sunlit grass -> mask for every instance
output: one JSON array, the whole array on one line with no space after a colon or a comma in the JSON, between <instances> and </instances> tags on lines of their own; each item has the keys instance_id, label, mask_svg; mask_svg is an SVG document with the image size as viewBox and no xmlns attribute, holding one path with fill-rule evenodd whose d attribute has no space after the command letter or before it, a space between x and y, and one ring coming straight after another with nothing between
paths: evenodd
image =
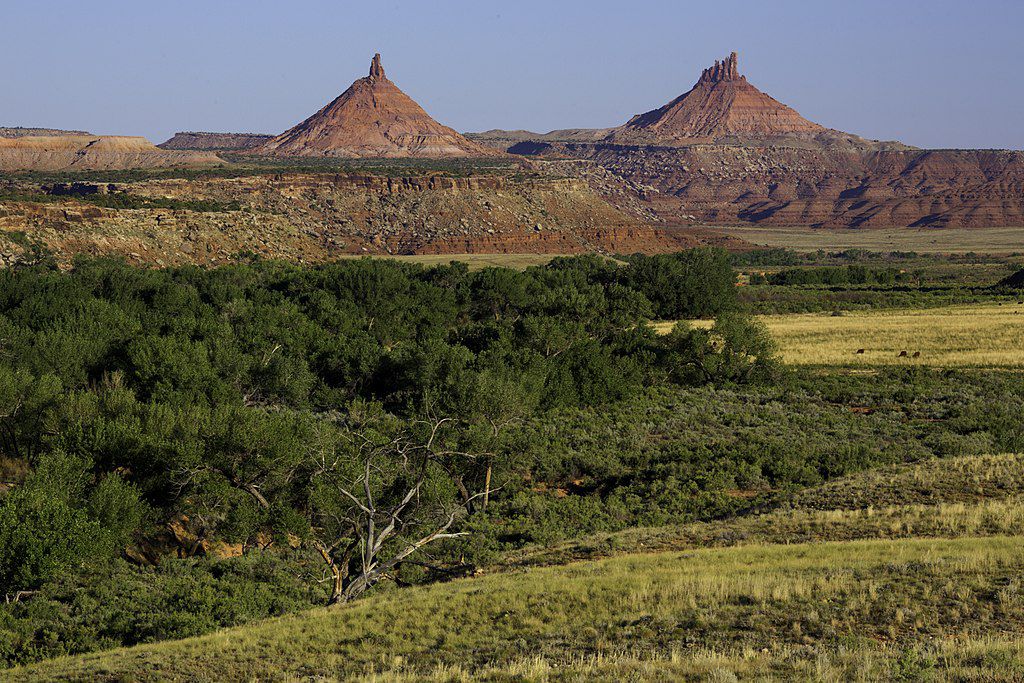
<instances>
[{"instance_id":1,"label":"sunlit grass","mask_svg":"<svg viewBox=\"0 0 1024 683\"><path fill-rule=\"evenodd\" d=\"M543 547L528 548L510 555L504 565L511 568L560 564L579 558L592 559L639 552L692 550L714 546L793 544L820 541L938 537L1024 536L1024 454L1005 454L937 459L914 465L903 465L858 473L803 491L773 511L714 521L646 528L640 527L600 534Z\"/></svg>"},{"instance_id":2,"label":"sunlit grass","mask_svg":"<svg viewBox=\"0 0 1024 683\"><path fill-rule=\"evenodd\" d=\"M960 254L972 252L979 253L1012 253L1024 251L1024 227L995 227L982 229L934 228L917 229L904 227L887 229L818 229L805 227L749 226L715 227L715 229L759 245L788 248L800 251L863 249L874 251L913 251L921 253L937 253Z\"/></svg>"},{"instance_id":3,"label":"sunlit grass","mask_svg":"<svg viewBox=\"0 0 1024 683\"><path fill-rule=\"evenodd\" d=\"M163 680L242 680L316 676L353 680L555 680L633 676L637 680L658 679L657 672L669 670L685 677L763 675L796 675L822 666L837 674L889 672L910 658L928 656L928 666L956 670L975 665L962 653L966 646L997 651L1005 672L1020 664L1021 644L1015 637L997 638L1024 619L1024 599L1018 577L1024 566L1024 540L1012 536L980 539L873 541L740 547L626 556L384 593L339 609L322 609L194 639L55 660L7 674L14 680ZM908 655L930 642L961 641L960 648L934 647L926 653Z\"/></svg>"},{"instance_id":4,"label":"sunlit grass","mask_svg":"<svg viewBox=\"0 0 1024 683\"><path fill-rule=\"evenodd\" d=\"M826 313L769 315L759 317L777 343L782 359L788 364L863 367L886 365L914 365L944 367L1024 367L1024 303L962 305L928 309L902 309L847 312L837 316ZM655 327L660 332L669 332L674 322L659 322ZM696 321L694 325L709 325L708 321Z\"/></svg>"}]
</instances>

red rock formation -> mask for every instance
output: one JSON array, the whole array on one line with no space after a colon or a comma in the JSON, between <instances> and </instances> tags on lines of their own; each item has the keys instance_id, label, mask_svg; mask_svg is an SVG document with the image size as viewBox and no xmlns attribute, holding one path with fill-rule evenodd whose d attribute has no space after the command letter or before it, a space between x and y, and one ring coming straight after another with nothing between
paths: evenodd
<instances>
[{"instance_id":1,"label":"red rock formation","mask_svg":"<svg viewBox=\"0 0 1024 683\"><path fill-rule=\"evenodd\" d=\"M669 223L703 222L713 224L754 223L764 225L830 227L998 227L1024 225L1024 152L989 150L890 150L869 152L846 149L819 149L710 145L675 148L574 144L549 145L547 151L555 150L574 157L590 159L639 186L651 188L645 199Z\"/></svg>"},{"instance_id":2,"label":"red rock formation","mask_svg":"<svg viewBox=\"0 0 1024 683\"><path fill-rule=\"evenodd\" d=\"M662 107L633 117L629 122L613 130L607 137L606 141L625 144L679 145L709 143L729 139L741 141L793 138L805 141L817 140L824 143L871 144L852 135L830 130L804 118L791 108L760 91L739 74L737 53L733 52L729 57L704 70L692 89Z\"/></svg>"},{"instance_id":3,"label":"red rock formation","mask_svg":"<svg viewBox=\"0 0 1024 683\"><path fill-rule=\"evenodd\" d=\"M494 155L495 151L467 139L452 129L440 124L387 78L378 54L373 58L368 76L358 80L339 97L305 121L253 150L255 154L294 156L370 157L469 157Z\"/></svg>"},{"instance_id":4,"label":"red rock formation","mask_svg":"<svg viewBox=\"0 0 1024 683\"><path fill-rule=\"evenodd\" d=\"M739 72L736 53L704 70L693 89L661 108L635 117L599 141L587 141L581 134L540 136L493 131L475 138L493 144L510 141L509 151L516 154L581 158L595 162L644 191L645 204L669 224L716 224L749 223L784 226L842 227L991 227L1024 225L1024 152L985 150L918 150L895 143L881 143L823 128L751 86Z\"/></svg>"}]
</instances>

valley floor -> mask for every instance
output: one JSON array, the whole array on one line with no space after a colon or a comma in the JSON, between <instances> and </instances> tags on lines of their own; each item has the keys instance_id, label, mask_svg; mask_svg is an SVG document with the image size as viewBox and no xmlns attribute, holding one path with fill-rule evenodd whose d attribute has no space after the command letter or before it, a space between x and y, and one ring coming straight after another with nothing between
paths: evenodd
<instances>
[{"instance_id":1,"label":"valley floor","mask_svg":"<svg viewBox=\"0 0 1024 683\"><path fill-rule=\"evenodd\" d=\"M866 367L895 365L945 367L1024 367L1024 304L1014 301L959 305L932 308L848 311L836 316L828 312L800 314L765 315L760 317L779 347L780 355L786 363L796 365L825 365L837 367ZM675 323L663 322L655 327L661 332L668 332ZM711 324L705 320L693 324Z\"/></svg>"},{"instance_id":2,"label":"valley floor","mask_svg":"<svg viewBox=\"0 0 1024 683\"><path fill-rule=\"evenodd\" d=\"M991 254L1024 252L1024 226L1006 227L992 227L980 229L943 228L843 229L820 229L805 227L750 226L714 226L716 230L755 244L806 251L818 250L865 249L875 251L913 251L921 253L958 254L974 252Z\"/></svg>"}]
</instances>

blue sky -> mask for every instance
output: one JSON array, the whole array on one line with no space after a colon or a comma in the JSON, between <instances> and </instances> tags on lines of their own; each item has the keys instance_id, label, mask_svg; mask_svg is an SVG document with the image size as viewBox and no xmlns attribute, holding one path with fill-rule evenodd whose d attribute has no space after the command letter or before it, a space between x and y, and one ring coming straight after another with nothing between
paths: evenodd
<instances>
[{"instance_id":1,"label":"blue sky","mask_svg":"<svg viewBox=\"0 0 1024 683\"><path fill-rule=\"evenodd\" d=\"M896 139L919 146L1024 148L1024 3L998 0L903 0L846 2L744 1L719 2L564 0L501 2L457 0L296 1L292 2L235 1L3 0L0 87L0 125L34 125L85 129L99 133L140 134L159 142L177 130L280 132L310 114L366 73L371 55L380 50L389 76L440 121L461 131L494 128L547 129L614 126L687 90L705 66L737 49L741 70L753 84L821 124L875 138Z\"/></svg>"}]
</instances>

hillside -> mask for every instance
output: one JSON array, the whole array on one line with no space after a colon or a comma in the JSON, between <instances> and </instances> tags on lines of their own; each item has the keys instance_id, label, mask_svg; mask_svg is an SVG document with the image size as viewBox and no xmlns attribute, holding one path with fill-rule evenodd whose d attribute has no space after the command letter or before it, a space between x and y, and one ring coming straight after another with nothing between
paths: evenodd
<instances>
[{"instance_id":1,"label":"hillside","mask_svg":"<svg viewBox=\"0 0 1024 683\"><path fill-rule=\"evenodd\" d=\"M562 156L591 160L632 183L649 188L644 200L669 224L701 223L830 228L980 228L1024 225L1024 152L995 150L883 150L867 152L840 148L761 147L718 145L697 145L685 147L643 147L607 144L521 142L511 150L531 155Z\"/></svg>"},{"instance_id":2,"label":"hillside","mask_svg":"<svg viewBox=\"0 0 1024 683\"><path fill-rule=\"evenodd\" d=\"M168 151L157 148L144 138L125 136L101 136L63 134L50 136L37 136L33 135L10 138L0 137L0 171L83 171L223 165L223 160L213 154L200 152Z\"/></svg>"},{"instance_id":3,"label":"hillside","mask_svg":"<svg viewBox=\"0 0 1024 683\"><path fill-rule=\"evenodd\" d=\"M1021 289L1024 289L1024 269L1023 269L1009 276L999 283L1002 287Z\"/></svg>"},{"instance_id":4,"label":"hillside","mask_svg":"<svg viewBox=\"0 0 1024 683\"><path fill-rule=\"evenodd\" d=\"M415 175L382 175L369 170L328 173L313 170L187 178L155 178L113 183L79 181L75 186L19 181L0 188L0 262L15 262L25 249L4 239L3 234L23 233L29 241L45 245L65 266L78 253L120 255L135 263L163 265L194 263L209 265L228 262L245 253L314 264L350 254L408 254L521 253L532 254L668 252L700 244L743 244L707 231L669 229L653 224L633 191L616 179L556 164L551 170L541 164L538 171L523 173L515 168L460 177L400 168Z\"/></svg>"},{"instance_id":5,"label":"hillside","mask_svg":"<svg viewBox=\"0 0 1024 683\"><path fill-rule=\"evenodd\" d=\"M1012 635L1024 620L1024 604L1016 578L1024 568L1020 456L955 459L952 470L938 462L892 471L920 492L892 498L882 472L855 475L794 499L794 509L671 530L633 530L576 544L576 558L594 547L611 556L562 566L540 567L379 594L344 607L323 609L193 639L55 660L8 672L9 680L241 680L320 676L349 680L519 680L732 680L751 677L889 680L1014 680L1024 663L1024 642ZM845 493L821 511L814 508L841 490ZM546 558L562 563L574 555Z\"/></svg>"}]
</instances>

